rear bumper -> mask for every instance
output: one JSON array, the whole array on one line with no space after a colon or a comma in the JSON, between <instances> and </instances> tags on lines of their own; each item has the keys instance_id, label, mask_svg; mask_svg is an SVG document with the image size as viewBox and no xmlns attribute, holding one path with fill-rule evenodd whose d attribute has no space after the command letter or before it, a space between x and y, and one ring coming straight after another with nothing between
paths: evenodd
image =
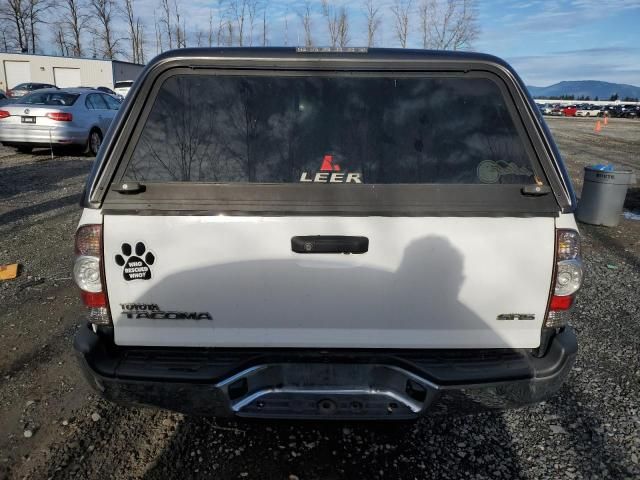
<instances>
[{"instance_id":1,"label":"rear bumper","mask_svg":"<svg viewBox=\"0 0 640 480\"><path fill-rule=\"evenodd\" d=\"M57 145L86 144L88 136L88 130L69 126L51 127L39 127L15 125L3 125L0 129L0 140L3 144L19 146L19 145L38 146L46 147L52 144Z\"/></svg>"},{"instance_id":2,"label":"rear bumper","mask_svg":"<svg viewBox=\"0 0 640 480\"><path fill-rule=\"evenodd\" d=\"M578 345L574 331L568 328L554 337L545 356L538 358L523 350L432 350L426 351L334 350L330 351L281 349L271 350L144 348L116 347L107 335L96 334L88 327L82 327L75 337L74 348L83 372L90 384L108 400L127 405L148 405L186 413L212 415L220 417L362 419L411 419L427 414L473 413L489 409L517 407L547 399L561 387L575 360Z\"/></svg>"}]
</instances>

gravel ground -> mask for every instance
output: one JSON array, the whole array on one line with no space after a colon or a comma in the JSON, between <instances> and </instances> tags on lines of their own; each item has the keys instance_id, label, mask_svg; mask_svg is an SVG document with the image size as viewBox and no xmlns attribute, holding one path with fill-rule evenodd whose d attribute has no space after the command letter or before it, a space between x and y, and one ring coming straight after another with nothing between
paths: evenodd
<instances>
[{"instance_id":1,"label":"gravel ground","mask_svg":"<svg viewBox=\"0 0 640 480\"><path fill-rule=\"evenodd\" d=\"M148 409L125 409L99 400L85 384L72 358L70 343L82 310L70 278L73 233L79 214L77 201L93 159L85 157L50 158L47 151L22 156L0 146L0 263L19 262L23 265L19 279L0 283L0 432L0 478L134 478L139 479L204 478L332 479L351 478L494 478L559 479L640 478L640 311L640 222L624 220L617 229L581 225L587 274L573 322L579 336L580 348L577 363L561 392L549 402L520 410L452 418L426 418L410 424L226 423L220 426L214 419L192 417ZM594 119L549 119L549 124L578 186L583 165L610 162L640 170L640 121L613 120L600 134L593 133ZM637 188L628 195L628 208L639 208Z\"/></svg>"}]
</instances>

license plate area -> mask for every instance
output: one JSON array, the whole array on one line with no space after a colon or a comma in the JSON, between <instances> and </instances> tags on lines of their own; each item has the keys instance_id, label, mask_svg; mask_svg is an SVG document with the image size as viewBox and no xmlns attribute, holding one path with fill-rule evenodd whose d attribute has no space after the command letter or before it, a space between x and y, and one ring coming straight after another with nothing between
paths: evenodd
<instances>
[{"instance_id":1,"label":"license plate area","mask_svg":"<svg viewBox=\"0 0 640 480\"><path fill-rule=\"evenodd\" d=\"M34 116L22 116L21 119L21 123L26 124L35 124L36 122L36 117Z\"/></svg>"}]
</instances>

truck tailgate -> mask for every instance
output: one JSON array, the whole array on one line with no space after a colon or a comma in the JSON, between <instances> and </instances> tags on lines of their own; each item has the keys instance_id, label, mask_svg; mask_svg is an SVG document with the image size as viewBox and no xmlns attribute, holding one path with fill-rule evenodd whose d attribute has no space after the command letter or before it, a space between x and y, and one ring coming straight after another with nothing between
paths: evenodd
<instances>
[{"instance_id":1,"label":"truck tailgate","mask_svg":"<svg viewBox=\"0 0 640 480\"><path fill-rule=\"evenodd\" d=\"M293 217L136 215L104 215L105 274L117 345L225 347L412 348L529 348L538 346L552 278L555 230L553 218L431 217L349 217L297 216ZM305 254L292 251L291 237L319 235L367 236L368 252L361 254Z\"/></svg>"}]
</instances>

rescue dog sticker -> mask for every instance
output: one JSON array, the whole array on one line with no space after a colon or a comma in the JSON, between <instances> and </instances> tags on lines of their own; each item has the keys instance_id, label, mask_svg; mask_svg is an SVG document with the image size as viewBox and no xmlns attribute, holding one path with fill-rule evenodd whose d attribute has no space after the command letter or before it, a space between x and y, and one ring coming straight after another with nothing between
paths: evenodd
<instances>
[{"instance_id":1,"label":"rescue dog sticker","mask_svg":"<svg viewBox=\"0 0 640 480\"><path fill-rule=\"evenodd\" d=\"M151 270L150 266L154 264L155 260L155 255L151 252L147 250L143 242L138 242L135 246L135 253L132 249L132 245L124 242L121 247L122 254L115 254L115 261L117 265L123 267L123 276L126 281L139 280L147 280L151 279Z\"/></svg>"}]
</instances>

